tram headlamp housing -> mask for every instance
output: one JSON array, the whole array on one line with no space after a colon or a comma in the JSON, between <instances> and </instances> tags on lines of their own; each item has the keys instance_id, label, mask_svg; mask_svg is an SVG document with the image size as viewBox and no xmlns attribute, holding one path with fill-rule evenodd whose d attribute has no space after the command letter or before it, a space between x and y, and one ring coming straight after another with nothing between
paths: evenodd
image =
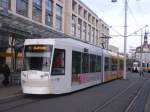
<instances>
[{"instance_id":1,"label":"tram headlamp housing","mask_svg":"<svg viewBox=\"0 0 150 112\"><path fill-rule=\"evenodd\" d=\"M45 78L46 77L49 77L49 74L48 73L44 73Z\"/></svg>"},{"instance_id":2,"label":"tram headlamp housing","mask_svg":"<svg viewBox=\"0 0 150 112\"><path fill-rule=\"evenodd\" d=\"M49 73L45 73L40 76L42 78L48 78L49 77Z\"/></svg>"},{"instance_id":3,"label":"tram headlamp housing","mask_svg":"<svg viewBox=\"0 0 150 112\"><path fill-rule=\"evenodd\" d=\"M27 78L27 75L23 72L21 73L23 78Z\"/></svg>"}]
</instances>

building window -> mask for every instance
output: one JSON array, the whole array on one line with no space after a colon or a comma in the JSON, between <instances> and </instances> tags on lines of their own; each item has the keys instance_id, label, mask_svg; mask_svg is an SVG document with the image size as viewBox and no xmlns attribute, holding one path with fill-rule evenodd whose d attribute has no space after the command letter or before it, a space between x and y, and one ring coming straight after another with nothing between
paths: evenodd
<instances>
[{"instance_id":1,"label":"building window","mask_svg":"<svg viewBox=\"0 0 150 112\"><path fill-rule=\"evenodd\" d=\"M98 45L98 30L96 30L96 35L95 44Z\"/></svg>"},{"instance_id":2,"label":"building window","mask_svg":"<svg viewBox=\"0 0 150 112\"><path fill-rule=\"evenodd\" d=\"M0 7L7 8L5 9L10 9L10 0L0 0Z\"/></svg>"},{"instance_id":3,"label":"building window","mask_svg":"<svg viewBox=\"0 0 150 112\"><path fill-rule=\"evenodd\" d=\"M86 22L84 22L83 25L83 37L86 41L86 38L87 26Z\"/></svg>"},{"instance_id":4,"label":"building window","mask_svg":"<svg viewBox=\"0 0 150 112\"><path fill-rule=\"evenodd\" d=\"M28 0L16 0L16 12L21 15L26 16L27 16L28 12Z\"/></svg>"},{"instance_id":5,"label":"building window","mask_svg":"<svg viewBox=\"0 0 150 112\"><path fill-rule=\"evenodd\" d=\"M72 10L75 12L77 12L77 3L73 0L72 5Z\"/></svg>"},{"instance_id":6,"label":"building window","mask_svg":"<svg viewBox=\"0 0 150 112\"><path fill-rule=\"evenodd\" d=\"M96 26L98 29L98 20L96 20Z\"/></svg>"},{"instance_id":7,"label":"building window","mask_svg":"<svg viewBox=\"0 0 150 112\"><path fill-rule=\"evenodd\" d=\"M88 21L91 22L91 14L88 14Z\"/></svg>"},{"instance_id":8,"label":"building window","mask_svg":"<svg viewBox=\"0 0 150 112\"><path fill-rule=\"evenodd\" d=\"M78 13L81 17L82 15L82 8L79 4L78 11Z\"/></svg>"},{"instance_id":9,"label":"building window","mask_svg":"<svg viewBox=\"0 0 150 112\"><path fill-rule=\"evenodd\" d=\"M42 10L42 1L40 0L33 0L33 13L32 17L33 15L33 20L40 22L41 22Z\"/></svg>"},{"instance_id":10,"label":"building window","mask_svg":"<svg viewBox=\"0 0 150 112\"><path fill-rule=\"evenodd\" d=\"M89 43L91 36L91 27L92 26L88 25L88 33L87 40Z\"/></svg>"},{"instance_id":11,"label":"building window","mask_svg":"<svg viewBox=\"0 0 150 112\"><path fill-rule=\"evenodd\" d=\"M102 23L102 31L104 34L104 25Z\"/></svg>"},{"instance_id":12,"label":"building window","mask_svg":"<svg viewBox=\"0 0 150 112\"><path fill-rule=\"evenodd\" d=\"M87 19L87 12L88 11L84 10L84 19L88 20Z\"/></svg>"},{"instance_id":13,"label":"building window","mask_svg":"<svg viewBox=\"0 0 150 112\"><path fill-rule=\"evenodd\" d=\"M56 26L55 25L56 29L61 31L62 29L62 7L57 4L56 5L56 22L55 24Z\"/></svg>"},{"instance_id":14,"label":"building window","mask_svg":"<svg viewBox=\"0 0 150 112\"><path fill-rule=\"evenodd\" d=\"M95 25L95 19L96 18L92 17L92 24Z\"/></svg>"},{"instance_id":15,"label":"building window","mask_svg":"<svg viewBox=\"0 0 150 112\"><path fill-rule=\"evenodd\" d=\"M53 25L53 18L52 20L53 16L53 12L52 14L53 8L53 4L52 0L46 0L45 3L45 24L52 27Z\"/></svg>"},{"instance_id":16,"label":"building window","mask_svg":"<svg viewBox=\"0 0 150 112\"><path fill-rule=\"evenodd\" d=\"M92 28L92 34L91 39L91 43L94 43L95 33L95 28Z\"/></svg>"},{"instance_id":17,"label":"building window","mask_svg":"<svg viewBox=\"0 0 150 112\"><path fill-rule=\"evenodd\" d=\"M75 37L76 33L76 19L77 19L75 15L72 15L72 35L74 35Z\"/></svg>"},{"instance_id":18,"label":"building window","mask_svg":"<svg viewBox=\"0 0 150 112\"><path fill-rule=\"evenodd\" d=\"M78 19L78 38L82 38L81 37L82 32L81 34L82 31L82 20L80 19Z\"/></svg>"}]
</instances>

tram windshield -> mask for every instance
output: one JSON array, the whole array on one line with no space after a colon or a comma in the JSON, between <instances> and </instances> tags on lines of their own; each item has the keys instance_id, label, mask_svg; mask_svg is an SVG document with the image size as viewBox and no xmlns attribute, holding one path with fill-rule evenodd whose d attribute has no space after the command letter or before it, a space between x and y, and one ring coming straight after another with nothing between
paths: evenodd
<instances>
[{"instance_id":1,"label":"tram windshield","mask_svg":"<svg viewBox=\"0 0 150 112\"><path fill-rule=\"evenodd\" d=\"M27 45L29 46L25 46L24 57L24 70L35 70L49 72L50 68L51 59L52 51L52 46L44 45Z\"/></svg>"}]
</instances>

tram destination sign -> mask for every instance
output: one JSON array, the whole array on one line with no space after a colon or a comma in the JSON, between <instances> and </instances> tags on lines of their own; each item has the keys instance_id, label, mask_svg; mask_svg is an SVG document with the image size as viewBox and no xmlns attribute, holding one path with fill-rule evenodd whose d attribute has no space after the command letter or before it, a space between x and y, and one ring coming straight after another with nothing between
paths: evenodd
<instances>
[{"instance_id":1,"label":"tram destination sign","mask_svg":"<svg viewBox=\"0 0 150 112\"><path fill-rule=\"evenodd\" d=\"M50 50L50 46L44 45L27 45L29 46L25 46L25 51L28 52L40 52L49 51Z\"/></svg>"}]
</instances>

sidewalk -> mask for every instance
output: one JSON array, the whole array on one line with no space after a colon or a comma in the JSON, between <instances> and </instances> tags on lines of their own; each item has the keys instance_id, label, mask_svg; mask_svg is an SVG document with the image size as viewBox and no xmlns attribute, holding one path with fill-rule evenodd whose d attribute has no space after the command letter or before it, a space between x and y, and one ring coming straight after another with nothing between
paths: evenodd
<instances>
[{"instance_id":1,"label":"sidewalk","mask_svg":"<svg viewBox=\"0 0 150 112\"><path fill-rule=\"evenodd\" d=\"M21 95L22 95L21 88L21 87L20 83L13 82L15 81L11 79L13 81L10 81L10 83L7 87L3 86L1 82L2 82L3 78L3 76L4 75L0 74L0 102L2 102L2 101L17 97ZM18 76L20 74L15 74L15 76Z\"/></svg>"},{"instance_id":2,"label":"sidewalk","mask_svg":"<svg viewBox=\"0 0 150 112\"><path fill-rule=\"evenodd\" d=\"M17 96L22 94L21 91L21 86L19 85L17 86L12 86L4 87L0 88L0 101L5 99Z\"/></svg>"}]
</instances>

